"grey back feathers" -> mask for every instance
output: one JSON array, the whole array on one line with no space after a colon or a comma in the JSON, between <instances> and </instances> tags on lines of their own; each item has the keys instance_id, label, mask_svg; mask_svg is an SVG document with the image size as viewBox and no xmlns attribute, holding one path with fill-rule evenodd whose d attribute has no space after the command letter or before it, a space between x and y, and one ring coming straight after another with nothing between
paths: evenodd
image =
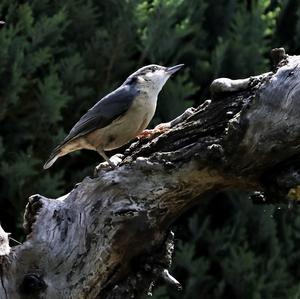
<instances>
[{"instance_id":1,"label":"grey back feathers","mask_svg":"<svg viewBox=\"0 0 300 299\"><path fill-rule=\"evenodd\" d=\"M80 119L74 126L66 137L52 152L49 158L46 162L43 167L45 169L50 168L55 162L58 158L61 148L69 142L87 134L93 131L104 127L110 124L114 120L126 112L130 107L133 101L135 96L139 93L135 86L130 86L127 84L123 84L118 88L114 91L104 97L91 108Z\"/></svg>"},{"instance_id":2,"label":"grey back feathers","mask_svg":"<svg viewBox=\"0 0 300 299\"><path fill-rule=\"evenodd\" d=\"M127 111L132 103L133 100L138 93L137 84L137 77L145 74L149 72L153 72L160 69L165 69L165 67L152 64L139 69L139 70L129 76L121 86L103 98L84 114L74 126L66 137L63 141L56 149L70 141L93 131L93 130L102 128L108 125L115 119Z\"/></svg>"},{"instance_id":3,"label":"grey back feathers","mask_svg":"<svg viewBox=\"0 0 300 299\"><path fill-rule=\"evenodd\" d=\"M135 96L138 94L138 90L135 88L127 85L123 85L117 89L103 98L92 107L87 113L83 115L77 123L73 127L68 135L60 145L60 146L74 139L91 132L96 129L102 128L110 124L114 120L121 115L127 111L131 105Z\"/></svg>"}]
</instances>

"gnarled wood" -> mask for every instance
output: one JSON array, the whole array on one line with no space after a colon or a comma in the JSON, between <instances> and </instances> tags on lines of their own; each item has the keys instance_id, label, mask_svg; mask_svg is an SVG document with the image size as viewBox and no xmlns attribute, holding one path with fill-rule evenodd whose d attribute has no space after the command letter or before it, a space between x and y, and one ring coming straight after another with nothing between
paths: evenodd
<instances>
[{"instance_id":1,"label":"gnarled wood","mask_svg":"<svg viewBox=\"0 0 300 299\"><path fill-rule=\"evenodd\" d=\"M213 100L208 100L196 109L190 109L177 119L165 125L169 130L150 139L144 139L132 144L127 150L119 166L115 169L104 167L92 178L86 178L68 194L58 199L49 199L36 194L30 198L24 219L28 237L24 244L14 247L2 257L0 298L45 298L49 299L76 298L139 298L148 292L153 282L160 277L177 285L165 270L170 266L173 244L169 230L172 223L185 211L199 202L207 195L224 189L235 188L264 192L264 201L268 201L268 194L280 194L280 200L299 200L300 170L299 165L300 141L300 56L279 55L276 51L278 68L273 72L242 80L219 79L212 84Z\"/></svg>"}]
</instances>

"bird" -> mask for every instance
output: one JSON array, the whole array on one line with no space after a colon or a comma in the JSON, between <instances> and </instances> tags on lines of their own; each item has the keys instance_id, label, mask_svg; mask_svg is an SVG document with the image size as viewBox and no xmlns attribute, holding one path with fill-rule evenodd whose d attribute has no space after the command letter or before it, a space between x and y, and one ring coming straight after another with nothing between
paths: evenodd
<instances>
[{"instance_id":1,"label":"bird","mask_svg":"<svg viewBox=\"0 0 300 299\"><path fill-rule=\"evenodd\" d=\"M127 143L143 132L143 131L149 124L154 115L156 108L158 95L170 76L182 68L184 64L168 67L152 64L143 67L134 72L126 79L122 85L101 99L91 108L85 113L73 127L65 138L52 152L49 158L43 166L44 169L48 169L55 163L57 159L67 154L78 150L85 149L97 151L112 168L116 166L109 158L105 152L119 148Z\"/></svg>"}]
</instances>

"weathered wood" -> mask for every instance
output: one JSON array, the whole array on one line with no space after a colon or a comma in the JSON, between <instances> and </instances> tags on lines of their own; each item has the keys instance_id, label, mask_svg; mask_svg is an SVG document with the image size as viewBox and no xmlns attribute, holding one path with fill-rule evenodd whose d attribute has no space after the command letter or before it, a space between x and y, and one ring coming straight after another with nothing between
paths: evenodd
<instances>
[{"instance_id":1,"label":"weathered wood","mask_svg":"<svg viewBox=\"0 0 300 299\"><path fill-rule=\"evenodd\" d=\"M0 258L4 256L6 256L10 253L9 238L9 233L7 233L3 230L1 226L0 227Z\"/></svg>"},{"instance_id":2,"label":"weathered wood","mask_svg":"<svg viewBox=\"0 0 300 299\"><path fill-rule=\"evenodd\" d=\"M278 67L272 72L242 80L219 79L212 84L212 99L206 101L196 109L190 109L180 117L164 126L170 128L167 132L130 144L117 169L101 168L95 177L87 177L68 194L58 199L49 199L39 195L31 196L24 217L24 225L28 234L27 240L22 245L14 247L2 257L1 272L0 298L45 298L49 299L78 298L140 298L148 292L153 282L160 278L177 285L166 271L170 265L173 246L169 231L172 224L183 212L201 201L206 195L226 189L235 188L264 192L263 201L269 202L268 195L280 194L279 200L299 200L300 165L300 56L277 55Z\"/></svg>"}]
</instances>

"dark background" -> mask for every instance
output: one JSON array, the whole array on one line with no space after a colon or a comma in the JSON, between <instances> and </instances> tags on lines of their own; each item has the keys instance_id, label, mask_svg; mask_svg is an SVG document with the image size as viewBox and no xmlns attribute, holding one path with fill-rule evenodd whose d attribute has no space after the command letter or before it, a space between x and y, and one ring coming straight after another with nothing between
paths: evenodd
<instances>
[{"instance_id":1,"label":"dark background","mask_svg":"<svg viewBox=\"0 0 300 299\"><path fill-rule=\"evenodd\" d=\"M28 196L38 192L49 197L57 197L71 190L74 184L91 174L95 165L99 163L99 154L89 151L81 151L60 159L49 171L43 171L42 166L54 146L58 144L82 114L104 95L122 83L128 75L140 67L152 63L169 66L183 63L187 66L167 83L160 95L158 109L151 126L172 119L192 105L196 106L209 97L208 87L213 79L219 77L242 78L271 70L269 56L271 48L284 46L289 54L300 54L300 0L263 0L259 1L225 0L212 1L156 0L149 1L121 0L66 0L62 1L36 0L26 1L0 0L0 19L7 21L0 31L0 224L17 239L23 241L22 217ZM248 194L235 190L203 202L198 209L183 216L174 228L176 233L176 250L172 272L183 283L184 291L180 293L162 286L154 291L154 298L189 298L214 299L221 298L236 299L300 298L300 219L297 207L290 211L286 206L254 205L248 198Z\"/></svg>"}]
</instances>

